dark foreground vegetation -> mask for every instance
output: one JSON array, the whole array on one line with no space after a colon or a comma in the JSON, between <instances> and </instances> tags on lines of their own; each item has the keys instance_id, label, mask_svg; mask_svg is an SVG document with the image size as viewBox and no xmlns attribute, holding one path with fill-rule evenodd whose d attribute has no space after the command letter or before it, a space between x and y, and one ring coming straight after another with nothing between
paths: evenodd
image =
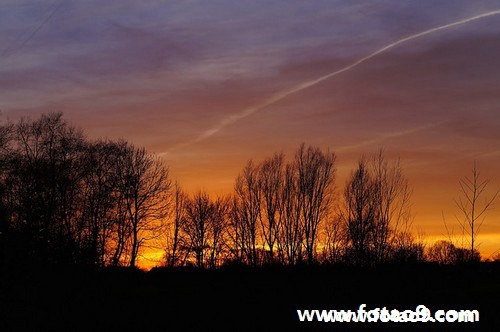
<instances>
[{"instance_id":1,"label":"dark foreground vegetation","mask_svg":"<svg viewBox=\"0 0 500 332\"><path fill-rule=\"evenodd\" d=\"M496 263L483 263L473 266L442 266L426 263L401 266L382 266L375 268L359 268L343 266L245 267L226 267L216 270L158 268L148 272L127 268L109 268L99 271L68 269L11 272L4 275L0 292L2 317L0 331L30 330L35 331L217 331L325 330L334 331L366 330L438 331L498 331L500 312L500 265ZM415 310L416 305L423 304L432 310L445 309L477 309L480 313L480 323L434 323L362 324L299 322L295 309L357 309L361 303L367 303L367 309L378 307Z\"/></svg>"}]
</instances>

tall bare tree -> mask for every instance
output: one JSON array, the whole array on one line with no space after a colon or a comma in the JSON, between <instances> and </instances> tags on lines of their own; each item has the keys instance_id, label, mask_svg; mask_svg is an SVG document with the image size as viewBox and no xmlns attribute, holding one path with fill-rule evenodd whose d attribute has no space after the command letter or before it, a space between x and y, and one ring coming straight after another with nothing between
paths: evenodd
<instances>
[{"instance_id":1,"label":"tall bare tree","mask_svg":"<svg viewBox=\"0 0 500 332\"><path fill-rule=\"evenodd\" d=\"M471 177L464 177L459 181L460 189L460 196L454 201L462 215L462 218L457 218L463 231L470 237L470 255L469 260L474 260L477 255L475 255L477 236L484 221L486 212L491 209L498 195L499 191L497 191L489 197L485 197L489 181L481 179L480 174L474 161Z\"/></svg>"},{"instance_id":2,"label":"tall bare tree","mask_svg":"<svg viewBox=\"0 0 500 332\"><path fill-rule=\"evenodd\" d=\"M368 262L372 236L375 225L375 218L376 208L374 199L376 190L374 181L369 171L367 163L365 159L361 159L358 163L358 167L352 174L346 185L344 192L345 207L342 212L341 216L348 230L347 234L352 251L353 259L357 265L364 265Z\"/></svg>"},{"instance_id":3,"label":"tall bare tree","mask_svg":"<svg viewBox=\"0 0 500 332\"><path fill-rule=\"evenodd\" d=\"M334 168L335 156L333 153L323 152L317 148L310 146L306 148L303 143L295 154L295 163L297 171L297 190L298 200L301 201L301 214L304 236L304 246L308 263L312 263L315 258L315 251L319 224L325 219L328 214L328 210L332 202L333 189L335 177L335 166Z\"/></svg>"},{"instance_id":4,"label":"tall bare tree","mask_svg":"<svg viewBox=\"0 0 500 332\"><path fill-rule=\"evenodd\" d=\"M392 259L405 259L411 257L421 257L420 252L422 248L414 243L414 238L411 234L411 210L410 201L411 191L405 177L399 160L392 162L386 160L382 150L368 159L363 157L358 163L358 167L352 174L346 185L344 192L344 206L340 213L346 227L350 252L353 256L354 262L361 265L382 263Z\"/></svg>"},{"instance_id":5,"label":"tall bare tree","mask_svg":"<svg viewBox=\"0 0 500 332\"><path fill-rule=\"evenodd\" d=\"M81 217L87 229L88 235L87 251L90 260L95 264L99 266L105 266L109 255L111 237L117 215L116 204L117 175L119 171L116 167L119 154L119 147L115 142L107 141L98 141L93 143L88 144L86 155L86 169L84 173L83 194Z\"/></svg>"},{"instance_id":6,"label":"tall bare tree","mask_svg":"<svg viewBox=\"0 0 500 332\"><path fill-rule=\"evenodd\" d=\"M279 233L281 218L279 214L283 202L282 193L284 169L284 154L276 154L271 158L266 160L261 164L259 174L261 187L262 205L260 216L260 220L263 238L265 242L264 245L267 246L267 251L268 255L267 259L270 264L274 261L274 253L277 242L279 238Z\"/></svg>"},{"instance_id":7,"label":"tall bare tree","mask_svg":"<svg viewBox=\"0 0 500 332\"><path fill-rule=\"evenodd\" d=\"M215 268L219 266L221 262L221 256L226 246L226 233L228 229L229 221L228 222L231 201L229 197L219 197L211 203L213 207L212 214L210 221L211 236L210 259L209 263L210 267Z\"/></svg>"},{"instance_id":8,"label":"tall bare tree","mask_svg":"<svg viewBox=\"0 0 500 332\"><path fill-rule=\"evenodd\" d=\"M303 200L300 200L297 194L298 190L298 182L297 169L296 165L292 163L288 163L285 167L283 185L280 195L283 203L279 205L279 215L280 219L279 226L278 252L281 263L293 265L302 260L303 242L303 225L301 222L301 215Z\"/></svg>"},{"instance_id":9,"label":"tall bare tree","mask_svg":"<svg viewBox=\"0 0 500 332\"><path fill-rule=\"evenodd\" d=\"M411 219L411 210L410 201L411 191L409 188L408 181L404 175L399 159L394 162L389 163L384 156L383 150L381 150L371 158L371 166L374 185L374 198L375 214L373 232L373 259L378 262L383 262L387 259L392 247L398 242L399 248L409 244L404 242L409 239L408 234L410 233Z\"/></svg>"},{"instance_id":10,"label":"tall bare tree","mask_svg":"<svg viewBox=\"0 0 500 332\"><path fill-rule=\"evenodd\" d=\"M246 228L243 221L243 213L242 204L236 195L232 195L230 199L229 222L229 232L228 230L230 259L234 263L241 264L245 263L246 253Z\"/></svg>"},{"instance_id":11,"label":"tall bare tree","mask_svg":"<svg viewBox=\"0 0 500 332\"><path fill-rule=\"evenodd\" d=\"M207 193L202 191L200 191L191 199L187 202L186 209L186 218L182 226L183 231L189 239L189 251L194 252L195 256L196 265L201 268L205 268L206 259L205 254L210 247L210 241L211 233L210 225L214 210L213 205Z\"/></svg>"},{"instance_id":12,"label":"tall bare tree","mask_svg":"<svg viewBox=\"0 0 500 332\"><path fill-rule=\"evenodd\" d=\"M182 249L186 247L186 245L183 240L182 227L183 222L185 222L186 214L186 207L188 199L187 195L182 190L179 184L176 181L172 195L172 206L171 216L172 220L167 229L167 236L169 244L166 255L167 257L167 266L173 267L182 261L180 253Z\"/></svg>"},{"instance_id":13,"label":"tall bare tree","mask_svg":"<svg viewBox=\"0 0 500 332\"><path fill-rule=\"evenodd\" d=\"M161 229L159 223L166 217L168 210L168 196L171 184L168 174L168 169L160 159L148 153L142 148L137 148L130 144L123 145L123 153L119 161L119 165L121 170L118 188L124 200L125 208L127 215L127 220L130 226L131 233L129 257L129 267L135 267L140 248L144 243L144 241L155 237L159 235L157 232Z\"/></svg>"},{"instance_id":14,"label":"tall bare tree","mask_svg":"<svg viewBox=\"0 0 500 332\"><path fill-rule=\"evenodd\" d=\"M256 166L250 160L245 167L242 173L237 176L235 187L235 196L236 200L233 206L233 223L237 222L236 226L241 244L241 249L245 255L245 259L250 265L255 266L258 262L258 252L257 248L258 242L258 224L261 211L261 185L259 177L259 171L258 166Z\"/></svg>"}]
</instances>

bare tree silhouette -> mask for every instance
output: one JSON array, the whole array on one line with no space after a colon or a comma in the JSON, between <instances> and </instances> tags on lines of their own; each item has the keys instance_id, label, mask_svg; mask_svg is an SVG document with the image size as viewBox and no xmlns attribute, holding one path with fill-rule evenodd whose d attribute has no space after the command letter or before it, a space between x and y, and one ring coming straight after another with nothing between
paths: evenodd
<instances>
[{"instance_id":1,"label":"bare tree silhouette","mask_svg":"<svg viewBox=\"0 0 500 332\"><path fill-rule=\"evenodd\" d=\"M24 118L14 127L14 137L15 143L10 160L11 164L8 171L10 196L9 200L11 225L21 234L27 235L26 246L33 249L42 261L64 261L68 263L78 260L79 249L83 241L82 232L83 226L77 217L81 199L80 184L84 175L85 149L85 141L82 132L63 121L61 113L52 113L34 121Z\"/></svg>"},{"instance_id":2,"label":"bare tree silhouette","mask_svg":"<svg viewBox=\"0 0 500 332\"><path fill-rule=\"evenodd\" d=\"M259 168L249 161L243 170L243 172L237 176L235 187L235 200L233 206L233 223L234 229L237 248L235 248L243 253L245 261L255 267L258 263L258 256L257 252L258 238L258 223L261 212L261 184L259 176Z\"/></svg>"},{"instance_id":3,"label":"bare tree silhouette","mask_svg":"<svg viewBox=\"0 0 500 332\"><path fill-rule=\"evenodd\" d=\"M447 241L437 241L430 247L427 253L428 259L429 261L436 262L442 264L454 264L456 261L456 247L451 242Z\"/></svg>"},{"instance_id":4,"label":"bare tree silhouette","mask_svg":"<svg viewBox=\"0 0 500 332\"><path fill-rule=\"evenodd\" d=\"M349 243L352 247L353 259L357 265L363 265L367 264L369 257L370 243L375 225L375 184L371 175L370 175L366 161L363 159L358 162L358 167L352 174L346 185L344 192L345 206L341 215L347 228Z\"/></svg>"},{"instance_id":5,"label":"bare tree silhouette","mask_svg":"<svg viewBox=\"0 0 500 332\"><path fill-rule=\"evenodd\" d=\"M324 220L328 214L328 210L332 203L332 198L335 175L335 155L329 152L323 153L318 148L314 148L310 146L306 148L303 143L296 153L295 158L298 180L298 200L301 201L301 219L304 235L304 248L306 252L307 262L312 263L315 258L315 252L318 233L318 228L322 220Z\"/></svg>"},{"instance_id":6,"label":"bare tree silhouette","mask_svg":"<svg viewBox=\"0 0 500 332\"><path fill-rule=\"evenodd\" d=\"M375 214L373 234L374 258L378 262L382 262L386 261L391 253L391 247L398 246L401 248L411 246L412 239L409 235L411 230L411 211L410 202L411 190L409 189L408 180L404 177L401 165L399 159L390 164L385 158L382 149L377 154L372 157L371 163L374 180L375 192Z\"/></svg>"},{"instance_id":7,"label":"bare tree silhouette","mask_svg":"<svg viewBox=\"0 0 500 332\"><path fill-rule=\"evenodd\" d=\"M172 207L171 216L172 220L167 229L167 241L169 241L166 254L166 262L167 266L172 267L179 265L183 265L186 255L184 255L184 260L181 256L182 249L187 247L187 245L184 240L182 232L182 225L185 221L186 215L186 206L188 199L187 195L182 190L178 182L175 182L172 197L173 201L171 207Z\"/></svg>"},{"instance_id":8,"label":"bare tree silhouette","mask_svg":"<svg viewBox=\"0 0 500 332\"><path fill-rule=\"evenodd\" d=\"M210 267L215 268L221 265L221 256L227 245L227 234L229 222L230 204L231 201L229 197L219 197L214 201L212 202L213 210L212 217L210 220L211 235L210 262L209 260Z\"/></svg>"},{"instance_id":9,"label":"bare tree silhouette","mask_svg":"<svg viewBox=\"0 0 500 332\"><path fill-rule=\"evenodd\" d=\"M267 248L267 263L274 263L274 253L276 244L279 240L279 231L281 224L280 208L283 204L282 193L283 188L284 154L275 154L273 157L262 162L259 175L262 193L262 205L261 212L259 216L261 225L264 244Z\"/></svg>"},{"instance_id":10,"label":"bare tree silhouette","mask_svg":"<svg viewBox=\"0 0 500 332\"><path fill-rule=\"evenodd\" d=\"M410 197L411 193L407 180L404 176L399 160L392 163L386 161L382 151L368 159L362 158L358 163L358 167L352 174L346 185L344 192L344 206L340 212L340 217L347 229L346 233L354 262L359 265L382 263L397 256L401 259L406 255L421 257L421 246L416 245L410 229L411 223Z\"/></svg>"},{"instance_id":11,"label":"bare tree silhouette","mask_svg":"<svg viewBox=\"0 0 500 332\"><path fill-rule=\"evenodd\" d=\"M499 191L497 191L490 197L485 197L486 191L490 180L481 180L480 175L475 162L474 163L471 177L464 177L459 181L460 189L460 196L454 201L460 211L463 219L456 217L464 233L468 234L470 238L470 253L469 260L473 261L476 257L475 255L477 236L484 221L486 212L491 209L498 195Z\"/></svg>"},{"instance_id":12,"label":"bare tree silhouette","mask_svg":"<svg viewBox=\"0 0 500 332\"><path fill-rule=\"evenodd\" d=\"M117 200L116 192L118 181L117 159L119 155L119 144L109 141L96 141L98 142L88 144L86 155L86 170L84 174L82 209L81 217L85 225L88 229L88 242L87 249L90 262L102 267L106 265L107 259L111 254L111 243L110 243L115 226L120 223L117 219L118 215L116 208Z\"/></svg>"},{"instance_id":13,"label":"bare tree silhouette","mask_svg":"<svg viewBox=\"0 0 500 332\"><path fill-rule=\"evenodd\" d=\"M141 247L146 239L160 235L155 233L162 229L158 223L164 219L167 215L168 210L168 197L171 185L171 182L168 176L168 169L161 160L147 153L145 149L141 148L137 148L130 144L124 144L122 147L122 153L118 161L120 172L118 183L118 189L124 200L125 208L127 215L127 222L129 223L131 232L131 239L129 257L129 267L135 267L137 256Z\"/></svg>"},{"instance_id":14,"label":"bare tree silhouette","mask_svg":"<svg viewBox=\"0 0 500 332\"><path fill-rule=\"evenodd\" d=\"M186 221L183 225L184 232L187 234L190 239L190 251L194 251L196 256L196 263L198 267L204 267L204 255L205 251L208 246L207 242L208 234L208 220L212 211L210 204L208 195L203 192L199 192L187 203L187 217Z\"/></svg>"}]
</instances>

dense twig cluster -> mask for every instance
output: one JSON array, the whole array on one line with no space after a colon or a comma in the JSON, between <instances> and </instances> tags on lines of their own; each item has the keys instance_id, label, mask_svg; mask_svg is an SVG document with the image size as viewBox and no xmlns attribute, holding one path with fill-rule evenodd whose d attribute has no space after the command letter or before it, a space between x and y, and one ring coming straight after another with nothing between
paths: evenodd
<instances>
[{"instance_id":1,"label":"dense twig cluster","mask_svg":"<svg viewBox=\"0 0 500 332\"><path fill-rule=\"evenodd\" d=\"M168 170L161 160L125 141L88 141L80 131L62 121L61 114L48 114L35 121L24 119L16 124L3 127L1 189L3 214L1 231L7 235L5 241L9 241L8 249L14 259L30 259L34 262L94 265L124 265L135 266L140 247L150 237L159 235L160 223L167 213L170 184Z\"/></svg>"}]
</instances>

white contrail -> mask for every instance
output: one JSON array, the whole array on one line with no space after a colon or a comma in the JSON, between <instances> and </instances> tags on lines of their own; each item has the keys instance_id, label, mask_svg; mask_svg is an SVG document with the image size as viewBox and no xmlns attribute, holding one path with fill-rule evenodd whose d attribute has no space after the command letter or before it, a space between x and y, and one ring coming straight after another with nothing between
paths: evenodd
<instances>
[{"instance_id":1,"label":"white contrail","mask_svg":"<svg viewBox=\"0 0 500 332\"><path fill-rule=\"evenodd\" d=\"M357 149L373 145L387 140L409 135L430 129L439 126L448 122L449 121L441 121L439 122L431 123L424 125L411 128L399 131L382 134L377 137L364 141L354 145L340 147L335 150L337 152L349 151L350 150Z\"/></svg>"},{"instance_id":2,"label":"white contrail","mask_svg":"<svg viewBox=\"0 0 500 332\"><path fill-rule=\"evenodd\" d=\"M415 34L405 37L379 49L362 58L347 66L313 80L302 83L292 88L276 94L270 97L261 103L245 109L239 113L231 115L223 119L216 125L200 134L199 136L192 140L175 146L172 149L194 144L204 140L212 136L225 127L242 119L247 117L260 110L291 95L301 91L349 70L378 55L396 46L411 40L416 39L435 32L471 22L477 20L487 17L500 14L500 9L471 17L434 28Z\"/></svg>"}]
</instances>

